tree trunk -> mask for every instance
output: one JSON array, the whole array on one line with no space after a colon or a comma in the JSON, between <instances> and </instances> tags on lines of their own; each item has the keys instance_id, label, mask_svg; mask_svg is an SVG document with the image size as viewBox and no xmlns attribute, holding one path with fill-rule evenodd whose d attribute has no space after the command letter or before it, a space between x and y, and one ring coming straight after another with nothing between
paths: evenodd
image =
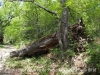
<instances>
[{"instance_id":1,"label":"tree trunk","mask_svg":"<svg viewBox=\"0 0 100 75\"><path fill-rule=\"evenodd\" d=\"M65 6L65 4L66 0L61 0L62 7L63 11L62 11L61 24L62 28L61 26L61 34L62 32L61 36L62 40L61 39L62 45L62 46L59 46L62 47L63 46L64 47L60 49L63 51L62 52L62 57L63 61L65 58L65 54L68 44L68 10Z\"/></svg>"},{"instance_id":2,"label":"tree trunk","mask_svg":"<svg viewBox=\"0 0 100 75\"><path fill-rule=\"evenodd\" d=\"M68 43L68 16L67 9L66 7L63 11L62 16L62 21L61 19L62 23L62 38L64 39L62 39L64 50L65 51L67 47Z\"/></svg>"},{"instance_id":3,"label":"tree trunk","mask_svg":"<svg viewBox=\"0 0 100 75\"><path fill-rule=\"evenodd\" d=\"M26 55L31 55L35 53L36 52L49 50L49 48L51 48L58 44L58 41L56 36L57 36L55 32L54 34L41 38L41 39L34 42L28 45L24 48L20 49L22 50L13 51L10 53L10 57L24 57Z\"/></svg>"},{"instance_id":4,"label":"tree trunk","mask_svg":"<svg viewBox=\"0 0 100 75\"><path fill-rule=\"evenodd\" d=\"M68 38L63 38L66 37L65 35L66 34L62 35L62 31L58 30L60 31L57 31L57 32L53 34L42 38L36 41L35 41L28 45L26 47L16 51L12 51L10 54L10 57L23 57L27 55L31 55L31 56L35 54L37 51L39 55L42 51L43 54L45 51L49 51L49 49L59 44L61 49L62 51L63 49L62 56L63 61L64 59L64 51L65 53L64 47L65 45L65 49L67 44L68 46ZM70 40L71 38L74 45L74 43L78 43L76 46L76 50L81 51L85 51L86 47L86 44L83 42L88 41L92 41L92 39L88 37L87 36L85 29L85 27L83 23L82 19L79 19L78 23L77 23L73 25L68 27L69 29L69 31L71 36ZM66 28L64 28L65 30L64 31L66 32ZM60 26L60 21L59 24ZM63 37L61 36L65 36ZM64 40L66 41L63 41Z\"/></svg>"},{"instance_id":5,"label":"tree trunk","mask_svg":"<svg viewBox=\"0 0 100 75\"><path fill-rule=\"evenodd\" d=\"M68 7L67 9L65 5L66 0L59 0L61 1L62 9L63 9L62 12L61 21L57 13L53 12L54 11L49 10L46 8L42 6L41 6L35 2L33 0L32 3L33 1L35 5L51 14L53 14L57 17L58 21L59 31L58 29L57 33L51 35L43 38L38 41L32 43L27 46L25 46L27 47L20 50L11 52L10 55L12 57L17 57L15 56L20 57L22 57L27 54L29 55L33 54L38 51L43 51L47 50L52 47L53 47L59 43L60 47L62 51L62 57L63 61L65 58L65 54L68 44ZM79 20L79 22L75 25L71 27L69 27L70 28L71 36L73 41L79 41L79 38L83 37L81 38L83 39L84 37L82 36L85 36L84 33L84 25L82 21L83 20ZM30 2L32 1L27 1ZM61 24L61 29L60 27Z\"/></svg>"}]
</instances>

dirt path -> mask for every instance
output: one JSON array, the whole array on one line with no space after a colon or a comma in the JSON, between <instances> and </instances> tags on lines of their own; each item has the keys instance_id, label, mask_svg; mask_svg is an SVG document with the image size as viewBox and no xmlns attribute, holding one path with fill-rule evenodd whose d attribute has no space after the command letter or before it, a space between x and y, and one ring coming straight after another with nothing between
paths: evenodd
<instances>
[{"instance_id":1,"label":"dirt path","mask_svg":"<svg viewBox=\"0 0 100 75\"><path fill-rule=\"evenodd\" d=\"M2 70L3 69L5 65L4 66L4 61L5 61L7 57L9 57L11 51L12 51L16 50L13 45L2 45L4 46L0 48L0 70Z\"/></svg>"}]
</instances>

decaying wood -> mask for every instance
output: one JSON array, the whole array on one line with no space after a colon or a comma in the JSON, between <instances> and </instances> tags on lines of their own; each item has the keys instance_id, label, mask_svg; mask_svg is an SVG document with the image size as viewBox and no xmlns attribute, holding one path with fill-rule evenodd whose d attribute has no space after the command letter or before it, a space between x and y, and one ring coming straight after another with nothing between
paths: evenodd
<instances>
[{"instance_id":1,"label":"decaying wood","mask_svg":"<svg viewBox=\"0 0 100 75\"><path fill-rule=\"evenodd\" d=\"M80 18L78 22L79 23L73 24L75 25L70 26L69 31L70 29L70 34L73 41L79 41L80 36L81 38L85 38L86 36L85 31L85 27L83 23L82 18Z\"/></svg>"},{"instance_id":2,"label":"decaying wood","mask_svg":"<svg viewBox=\"0 0 100 75\"><path fill-rule=\"evenodd\" d=\"M61 42L62 38L60 37L58 37L62 35L61 31L57 31L57 32L53 34L42 38L36 41L35 41L28 45L26 47L16 51L12 51L10 54L10 57L24 57L26 55L34 55L35 52L39 52L37 53L42 52L49 51L50 49L51 48L59 44L60 41ZM73 40L70 40L74 43L72 44L77 43L76 50L80 52L83 51L85 51L86 47L86 43L89 41L90 42L92 38L88 38L90 37L87 35L86 36L85 25L83 23L82 18L80 18L78 22L75 24L71 26L69 26L69 30L71 38L69 38ZM61 40L58 39L60 38ZM61 44L63 43L60 43Z\"/></svg>"},{"instance_id":3,"label":"decaying wood","mask_svg":"<svg viewBox=\"0 0 100 75\"><path fill-rule=\"evenodd\" d=\"M43 38L28 45L24 48L20 50L14 51L13 50L10 54L10 57L22 57L26 55L30 55L35 53L35 52L48 50L49 48L53 47L58 44L58 39L57 41L56 33L53 34L49 36L43 37Z\"/></svg>"},{"instance_id":4,"label":"decaying wood","mask_svg":"<svg viewBox=\"0 0 100 75\"><path fill-rule=\"evenodd\" d=\"M71 26L70 25L69 31L70 29L71 40L73 41L73 45L75 43L77 43L76 47L76 51L81 52L81 51L85 51L86 47L86 42L87 38L86 40L87 36L86 34L85 31L86 33L85 28L85 24L84 26L82 18L80 18L77 23Z\"/></svg>"},{"instance_id":5,"label":"decaying wood","mask_svg":"<svg viewBox=\"0 0 100 75\"><path fill-rule=\"evenodd\" d=\"M80 18L77 23L69 27L71 38L72 42L73 40L73 44L76 43L77 43L76 48L77 51L80 52L87 50L86 49L86 45L87 43L91 43L93 40L93 38L89 36L86 32L85 25L84 26L82 18Z\"/></svg>"}]
</instances>

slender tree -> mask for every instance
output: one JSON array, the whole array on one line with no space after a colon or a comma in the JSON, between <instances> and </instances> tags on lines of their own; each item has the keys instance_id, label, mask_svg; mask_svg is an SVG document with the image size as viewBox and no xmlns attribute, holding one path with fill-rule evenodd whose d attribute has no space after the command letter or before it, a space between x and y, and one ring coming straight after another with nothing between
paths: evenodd
<instances>
[{"instance_id":1,"label":"slender tree","mask_svg":"<svg viewBox=\"0 0 100 75\"><path fill-rule=\"evenodd\" d=\"M61 0L62 10L61 23L61 33L63 34L61 34L63 49L62 47L63 55L62 53L63 56L63 60L65 56L65 55L64 51L65 53L68 45L68 10L65 5L66 0Z\"/></svg>"}]
</instances>

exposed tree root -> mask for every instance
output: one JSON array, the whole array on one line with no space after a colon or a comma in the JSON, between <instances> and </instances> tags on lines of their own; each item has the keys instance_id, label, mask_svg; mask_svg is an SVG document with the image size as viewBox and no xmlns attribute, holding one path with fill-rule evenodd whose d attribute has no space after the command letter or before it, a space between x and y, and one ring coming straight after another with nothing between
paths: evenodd
<instances>
[{"instance_id":1,"label":"exposed tree root","mask_svg":"<svg viewBox=\"0 0 100 75\"><path fill-rule=\"evenodd\" d=\"M57 45L58 44L59 44L58 40L57 33L53 33L55 34L52 34L48 36L42 38L36 41L35 41L28 45L26 47L16 51L12 51L10 54L10 57L24 57L26 55L34 55L37 51L39 55L39 51L41 53L42 52L49 51L49 48L51 48ZM89 40L89 42L92 41L92 38L89 38L86 33L85 26L83 23L82 18L80 18L78 22L75 24L71 26L69 26L69 30L71 38L70 36L70 38L73 44L77 43L76 50L80 52L83 51L87 50L86 49L86 44Z\"/></svg>"}]
</instances>

